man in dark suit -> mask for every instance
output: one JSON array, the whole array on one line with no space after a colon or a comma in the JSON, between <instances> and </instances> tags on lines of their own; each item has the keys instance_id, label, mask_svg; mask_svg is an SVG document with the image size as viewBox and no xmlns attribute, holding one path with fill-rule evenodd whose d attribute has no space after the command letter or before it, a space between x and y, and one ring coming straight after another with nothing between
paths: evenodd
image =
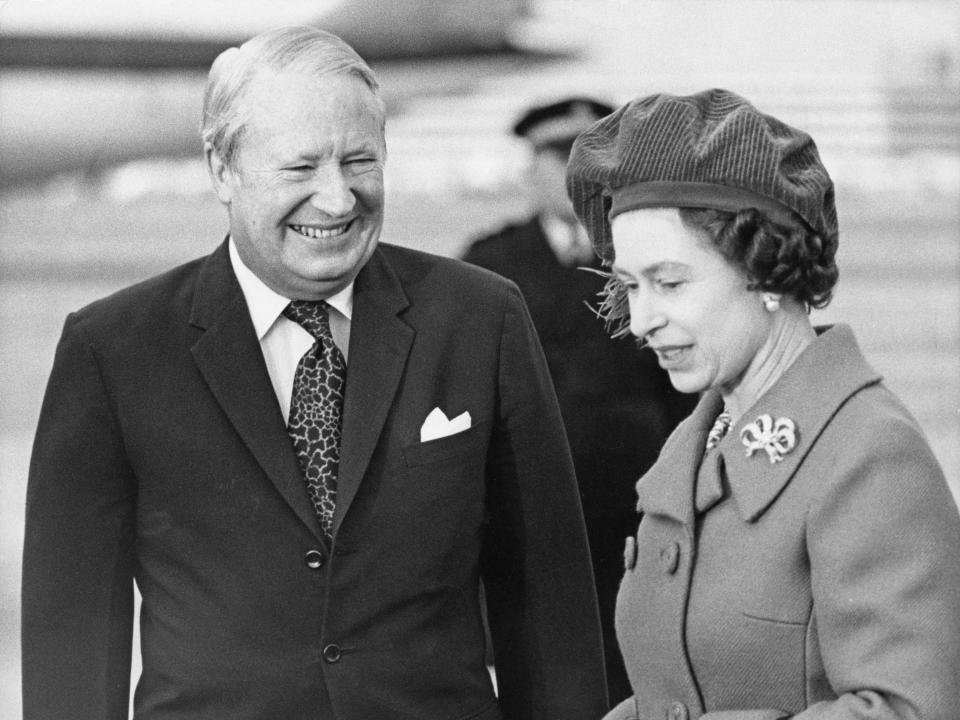
<instances>
[{"instance_id":1,"label":"man in dark suit","mask_svg":"<svg viewBox=\"0 0 960 720\"><path fill-rule=\"evenodd\" d=\"M624 538L637 530L634 483L651 466L671 429L691 411L697 397L676 393L652 352L640 352L628 339L611 339L589 305L596 307L603 284L601 263L572 210L565 188L566 165L573 140L583 130L614 108L589 97L572 97L531 108L514 124L513 133L527 142L532 152L527 184L532 193L533 214L523 222L512 224L471 244L464 259L516 282L524 296L544 350L560 403L582 497L603 627L609 696L614 703L632 694L614 631L614 611L622 570Z\"/></svg>"},{"instance_id":2,"label":"man in dark suit","mask_svg":"<svg viewBox=\"0 0 960 720\"><path fill-rule=\"evenodd\" d=\"M206 719L494 719L599 717L606 709L597 609L572 465L549 375L525 305L515 285L457 261L378 243L383 212L384 108L368 66L337 37L306 27L268 32L220 56L211 69L204 109L204 147L216 193L229 212L230 237L212 254L92 304L67 318L44 401L30 469L23 574L23 707L26 720L119 720L128 714L134 580L143 597L140 623L143 669L133 702L137 720ZM487 671L479 590L484 583L496 662L497 698Z\"/></svg>"}]
</instances>

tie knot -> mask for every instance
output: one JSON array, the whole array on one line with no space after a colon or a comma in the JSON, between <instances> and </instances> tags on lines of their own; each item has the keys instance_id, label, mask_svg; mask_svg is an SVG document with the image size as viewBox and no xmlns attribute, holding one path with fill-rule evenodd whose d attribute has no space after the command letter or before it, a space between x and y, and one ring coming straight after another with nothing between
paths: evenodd
<instances>
[{"instance_id":1,"label":"tie knot","mask_svg":"<svg viewBox=\"0 0 960 720\"><path fill-rule=\"evenodd\" d=\"M294 300L283 311L284 316L298 323L313 336L317 339L332 339L330 330L327 303L323 301L316 301Z\"/></svg>"}]
</instances>

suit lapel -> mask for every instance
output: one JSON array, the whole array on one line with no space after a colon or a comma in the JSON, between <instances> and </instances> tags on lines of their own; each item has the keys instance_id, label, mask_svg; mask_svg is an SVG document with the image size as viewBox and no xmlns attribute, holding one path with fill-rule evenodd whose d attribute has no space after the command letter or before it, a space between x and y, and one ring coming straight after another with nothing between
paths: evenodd
<instances>
[{"instance_id":1,"label":"suit lapel","mask_svg":"<svg viewBox=\"0 0 960 720\"><path fill-rule=\"evenodd\" d=\"M199 277L190 320L191 324L205 331L192 349L194 360L220 406L232 425L275 486L297 515L322 542L323 536L305 490L301 472L272 387L244 297L231 268L226 242L206 262Z\"/></svg>"},{"instance_id":2,"label":"suit lapel","mask_svg":"<svg viewBox=\"0 0 960 720\"><path fill-rule=\"evenodd\" d=\"M415 334L414 330L397 315L410 304L397 276L379 248L358 276L354 288L354 299L347 378L336 506L334 516L334 533L339 527L355 496L368 466L397 390Z\"/></svg>"}]
</instances>

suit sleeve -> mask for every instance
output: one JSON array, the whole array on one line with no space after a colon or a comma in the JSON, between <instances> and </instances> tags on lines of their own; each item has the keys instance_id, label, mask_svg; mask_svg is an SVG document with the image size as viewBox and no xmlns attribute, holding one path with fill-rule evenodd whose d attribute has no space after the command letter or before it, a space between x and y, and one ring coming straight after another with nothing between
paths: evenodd
<instances>
[{"instance_id":1,"label":"suit sleeve","mask_svg":"<svg viewBox=\"0 0 960 720\"><path fill-rule=\"evenodd\" d=\"M501 707L507 720L557 720L601 717L607 705L598 613L585 531L573 467L555 395L543 355L523 300L514 288L507 304L501 337L498 411L487 464L488 506L488 531L484 549L483 568Z\"/></svg>"},{"instance_id":2,"label":"suit sleeve","mask_svg":"<svg viewBox=\"0 0 960 720\"><path fill-rule=\"evenodd\" d=\"M44 399L32 454L28 484L22 582L22 675L24 720L68 720L82 717L115 720L128 718L133 603L134 527L135 494L131 470L125 458L120 433L92 346L83 337L75 317L70 316L62 334Z\"/></svg>"}]
</instances>

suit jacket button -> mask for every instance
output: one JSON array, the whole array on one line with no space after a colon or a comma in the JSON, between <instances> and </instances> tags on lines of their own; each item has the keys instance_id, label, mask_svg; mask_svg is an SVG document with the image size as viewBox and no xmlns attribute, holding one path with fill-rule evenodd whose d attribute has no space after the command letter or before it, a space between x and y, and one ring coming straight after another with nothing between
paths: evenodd
<instances>
[{"instance_id":1,"label":"suit jacket button","mask_svg":"<svg viewBox=\"0 0 960 720\"><path fill-rule=\"evenodd\" d=\"M309 568L314 570L319 569L324 565L324 556L319 550L311 549L305 553L304 558L305 565Z\"/></svg>"},{"instance_id":2,"label":"suit jacket button","mask_svg":"<svg viewBox=\"0 0 960 720\"><path fill-rule=\"evenodd\" d=\"M339 661L342 655L340 647L336 644L329 644L324 647L322 653L325 660L330 663L335 663Z\"/></svg>"},{"instance_id":3,"label":"suit jacket button","mask_svg":"<svg viewBox=\"0 0 960 720\"><path fill-rule=\"evenodd\" d=\"M668 720L688 720L689 714L685 705L681 703L677 702L671 705L667 713Z\"/></svg>"},{"instance_id":4,"label":"suit jacket button","mask_svg":"<svg viewBox=\"0 0 960 720\"><path fill-rule=\"evenodd\" d=\"M636 564L637 558L637 550L636 541L633 536L628 536L625 541L625 545L623 555L624 567L625 571L633 570Z\"/></svg>"},{"instance_id":5,"label":"suit jacket button","mask_svg":"<svg viewBox=\"0 0 960 720\"><path fill-rule=\"evenodd\" d=\"M665 547L661 548L659 555L659 563L664 573L669 574L673 574L677 569L679 561L680 551L679 545L675 542Z\"/></svg>"}]
</instances>

